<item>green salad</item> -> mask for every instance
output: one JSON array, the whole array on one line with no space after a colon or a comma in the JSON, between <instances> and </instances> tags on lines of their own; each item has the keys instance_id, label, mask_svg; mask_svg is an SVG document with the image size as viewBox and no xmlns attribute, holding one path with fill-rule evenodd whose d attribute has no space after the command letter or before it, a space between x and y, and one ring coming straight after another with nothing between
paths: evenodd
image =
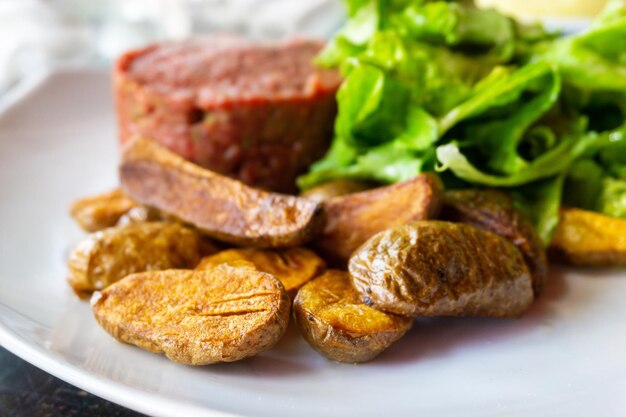
<instances>
[{"instance_id":1,"label":"green salad","mask_svg":"<svg viewBox=\"0 0 626 417\"><path fill-rule=\"evenodd\" d=\"M422 172L438 171L448 188L495 187L509 190L518 205L533 222L544 241L548 241L558 222L558 209L563 204L601 212L611 216L626 218L626 9L620 0L613 1L583 32L565 36L545 31L541 26L524 25L494 10L476 8L457 2L418 0L345 0L349 16L348 20L317 58L317 64L326 67L339 67L345 79L337 95L339 111L335 124L335 136L328 154L298 180L302 190L330 180L346 178L391 183L406 180Z\"/></svg>"}]
</instances>

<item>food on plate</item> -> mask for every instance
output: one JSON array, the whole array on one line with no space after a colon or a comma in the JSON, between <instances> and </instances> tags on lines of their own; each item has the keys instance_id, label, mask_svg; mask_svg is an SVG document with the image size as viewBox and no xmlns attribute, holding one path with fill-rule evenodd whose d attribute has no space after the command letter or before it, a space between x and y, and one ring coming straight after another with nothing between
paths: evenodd
<instances>
[{"instance_id":1,"label":"food on plate","mask_svg":"<svg viewBox=\"0 0 626 417\"><path fill-rule=\"evenodd\" d=\"M279 192L295 192L295 178L326 151L331 138L336 110L335 93L342 79L336 70L316 68L311 61L323 46L322 42L300 39L274 44L255 44L233 36L218 36L155 45L126 53L117 62L114 75L118 122L121 142L126 143L136 136L148 137L184 157L200 165L258 187Z\"/></svg>"},{"instance_id":2,"label":"food on plate","mask_svg":"<svg viewBox=\"0 0 626 417\"><path fill-rule=\"evenodd\" d=\"M235 265L223 264L206 271L176 270L152 271L130 275L99 293L94 294L92 305L96 320L109 333L119 341L131 344L155 353L163 353L173 361L190 365L204 365L220 362L231 362L255 355L274 346L285 332L289 320L290 302L281 283L271 275L257 270L245 261Z\"/></svg>"},{"instance_id":3,"label":"food on plate","mask_svg":"<svg viewBox=\"0 0 626 417\"><path fill-rule=\"evenodd\" d=\"M331 181L315 186L310 189L303 192L301 196L317 201L324 201L334 197L343 196L349 194L365 191L375 187L376 186L372 183L356 180L343 179Z\"/></svg>"},{"instance_id":4,"label":"food on plate","mask_svg":"<svg viewBox=\"0 0 626 417\"><path fill-rule=\"evenodd\" d=\"M588 266L619 266L626 267L626 220L614 218L590 211L564 207L561 211L561 220L553 238L550 248L551 255L558 259L573 265Z\"/></svg>"},{"instance_id":5,"label":"food on plate","mask_svg":"<svg viewBox=\"0 0 626 417\"><path fill-rule=\"evenodd\" d=\"M371 360L403 336L411 327L413 319L383 312L368 306L359 300L359 295L352 287L347 271L331 270L301 288L293 302L293 314L300 331L311 346L329 359L341 362L353 363Z\"/></svg>"},{"instance_id":6,"label":"food on plate","mask_svg":"<svg viewBox=\"0 0 626 417\"><path fill-rule=\"evenodd\" d=\"M495 190L479 190L467 189L448 191L445 195L441 218L448 221L465 223L501 236L513 243L520 251L524 257L532 278L535 296L539 295L544 285L548 275L548 264L544 246L537 235L532 226L514 206L512 198L504 192Z\"/></svg>"},{"instance_id":7,"label":"food on plate","mask_svg":"<svg viewBox=\"0 0 626 417\"><path fill-rule=\"evenodd\" d=\"M126 53L117 61L114 78L122 157L120 169L121 190L75 203L72 214L86 230L101 230L76 248L69 261L70 283L79 296L101 289L92 302L97 321L115 337L183 363L198 365L242 359L272 347L284 333L289 319L289 296L294 297L294 317L307 342L330 359L343 362L369 361L401 337L417 317L462 316L513 318L522 316L542 290L548 273L545 249L575 265L626 266L626 68L622 38L626 28L626 8L615 0L582 32L565 35L547 32L540 25L521 23L492 9L476 8L472 2L419 0L411 1L345 0L349 20L327 44L301 39L272 44L254 44L236 36L220 36L159 44ZM217 251L208 238L243 247ZM349 270L326 270L326 262Z\"/></svg>"},{"instance_id":8,"label":"food on plate","mask_svg":"<svg viewBox=\"0 0 626 417\"><path fill-rule=\"evenodd\" d=\"M558 223L560 205L566 205L596 211L615 217L626 218L626 63L623 58L626 9L620 2L612 2L585 30L565 35L546 31L540 26L521 23L492 9L477 8L471 2L449 1L398 1L388 2L346 0L349 20L335 35L316 59L317 64L326 68L340 68L344 80L337 94L338 110L333 141L327 154L297 180L303 190L331 180L350 179L388 183L401 182L424 172L439 171L447 188L499 188L509 193L534 226L543 243L547 245Z\"/></svg>"},{"instance_id":9,"label":"food on plate","mask_svg":"<svg viewBox=\"0 0 626 417\"><path fill-rule=\"evenodd\" d=\"M431 219L436 217L439 213L443 191L439 178L433 174L422 174L403 182L371 190L328 199L323 202L323 206L326 213L327 221L324 231L314 242L316 248L324 255L330 259L340 262L346 262L354 251L369 238L375 234L391 227L413 221Z\"/></svg>"},{"instance_id":10,"label":"food on plate","mask_svg":"<svg viewBox=\"0 0 626 417\"><path fill-rule=\"evenodd\" d=\"M437 221L421 221L388 229L369 239L350 259L349 269L353 284L365 303L383 311L413 317L456 316L478 316L512 318L520 317L533 302L532 284L529 271L519 250L511 243L502 237L466 224Z\"/></svg>"},{"instance_id":11,"label":"food on plate","mask_svg":"<svg viewBox=\"0 0 626 417\"><path fill-rule=\"evenodd\" d=\"M110 227L115 226L123 216L133 209L137 208L139 204L126 195L122 190L118 188L108 192L83 198L73 202L70 208L70 214L75 219L82 229L88 232L93 232Z\"/></svg>"},{"instance_id":12,"label":"food on plate","mask_svg":"<svg viewBox=\"0 0 626 417\"><path fill-rule=\"evenodd\" d=\"M321 274L325 269L325 262L311 250L299 247L275 250L262 250L250 248L232 249L225 250L204 258L197 265L196 270L209 270L223 263L228 263L240 261L247 261L251 263L259 270L270 274L280 280L290 298L294 297L299 288L307 282Z\"/></svg>"},{"instance_id":13,"label":"food on plate","mask_svg":"<svg viewBox=\"0 0 626 417\"><path fill-rule=\"evenodd\" d=\"M176 223L152 222L154 223L140 223L106 229L92 234L78 244L70 254L68 262L68 282L78 296L87 297L94 291L103 289L132 273L153 270L159 270L175 268L193 268L200 260L206 247L197 233Z\"/></svg>"},{"instance_id":14,"label":"food on plate","mask_svg":"<svg viewBox=\"0 0 626 417\"><path fill-rule=\"evenodd\" d=\"M234 244L262 247L298 246L309 241L320 232L324 224L324 214L320 204L305 198L268 192L250 187L237 180L229 178L198 166L167 150L149 139L137 139L127 144L123 152L120 170L120 177L123 190L135 200L174 216L197 227L210 236Z\"/></svg>"},{"instance_id":15,"label":"food on plate","mask_svg":"<svg viewBox=\"0 0 626 417\"><path fill-rule=\"evenodd\" d=\"M140 206L134 207L118 219L117 226L121 226L134 223L139 223L170 220L174 221L174 219L168 219L166 215L154 208L142 205L138 205Z\"/></svg>"}]
</instances>

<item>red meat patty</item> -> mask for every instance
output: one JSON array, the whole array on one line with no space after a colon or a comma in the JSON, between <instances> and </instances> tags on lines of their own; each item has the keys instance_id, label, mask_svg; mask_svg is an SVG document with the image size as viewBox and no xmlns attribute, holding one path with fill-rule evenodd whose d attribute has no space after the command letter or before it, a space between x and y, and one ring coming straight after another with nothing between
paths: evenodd
<instances>
[{"instance_id":1,"label":"red meat patty","mask_svg":"<svg viewBox=\"0 0 626 417\"><path fill-rule=\"evenodd\" d=\"M156 45L126 53L117 61L114 76L120 139L122 144L137 135L150 138L193 162L241 180L251 185L279 192L295 192L295 178L325 153L330 142L336 110L335 93L342 79L336 71L316 68L311 62L322 46L322 42L300 39L272 45L251 44L239 38L223 36Z\"/></svg>"}]
</instances>

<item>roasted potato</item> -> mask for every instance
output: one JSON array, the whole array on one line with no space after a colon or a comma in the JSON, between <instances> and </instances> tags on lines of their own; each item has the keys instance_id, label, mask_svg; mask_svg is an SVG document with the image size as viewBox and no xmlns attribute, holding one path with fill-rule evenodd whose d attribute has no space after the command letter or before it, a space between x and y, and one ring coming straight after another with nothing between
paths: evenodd
<instances>
[{"instance_id":1,"label":"roasted potato","mask_svg":"<svg viewBox=\"0 0 626 417\"><path fill-rule=\"evenodd\" d=\"M198 270L207 270L223 263L243 260L251 262L259 270L271 274L280 280L291 298L295 296L298 289L308 281L321 274L325 269L325 262L312 251L304 248L297 247L279 250L262 250L250 248L240 249L229 249L204 258L195 269Z\"/></svg>"},{"instance_id":2,"label":"roasted potato","mask_svg":"<svg viewBox=\"0 0 626 417\"><path fill-rule=\"evenodd\" d=\"M132 273L153 270L159 270L175 268L193 268L200 260L205 247L197 233L178 224L156 222L131 224L126 226L106 229L91 235L77 245L71 253L68 262L69 275L68 282L79 297L89 296L93 291L102 289Z\"/></svg>"},{"instance_id":3,"label":"roasted potato","mask_svg":"<svg viewBox=\"0 0 626 417\"><path fill-rule=\"evenodd\" d=\"M116 225L121 226L134 223L140 223L160 221L169 221L174 222L175 220L166 218L166 216L164 216L157 210L153 208L141 205L140 206L134 207L122 216L119 219Z\"/></svg>"},{"instance_id":4,"label":"roasted potato","mask_svg":"<svg viewBox=\"0 0 626 417\"><path fill-rule=\"evenodd\" d=\"M120 189L116 189L109 192L80 199L74 202L70 207L70 214L75 219L82 229L88 232L95 232L116 225L121 217L133 209L140 205L129 197Z\"/></svg>"},{"instance_id":5,"label":"roasted potato","mask_svg":"<svg viewBox=\"0 0 626 417\"><path fill-rule=\"evenodd\" d=\"M586 266L626 266L626 220L607 216L599 213L573 208L563 208L560 214L560 222L553 237L550 247L550 255L556 259L573 265Z\"/></svg>"},{"instance_id":6,"label":"roasted potato","mask_svg":"<svg viewBox=\"0 0 626 417\"><path fill-rule=\"evenodd\" d=\"M322 235L314 242L315 248L319 250L322 255L334 262L345 265L351 254L370 237L379 232L392 227L414 221L435 218L439 213L443 188L439 178L433 174L422 174L410 180L372 190L329 199L322 203L327 214L327 223Z\"/></svg>"},{"instance_id":7,"label":"roasted potato","mask_svg":"<svg viewBox=\"0 0 626 417\"><path fill-rule=\"evenodd\" d=\"M386 313L372 308L360 302L359 295L354 289L346 272L337 270L330 270L318 278L308 283L298 292L293 304L293 314L300 331L308 342L323 355L334 361L353 363L371 360L400 338L410 329L413 322L412 318Z\"/></svg>"},{"instance_id":8,"label":"roasted potato","mask_svg":"<svg viewBox=\"0 0 626 417\"><path fill-rule=\"evenodd\" d=\"M442 210L441 219L456 222L466 223L501 236L513 243L522 253L531 274L535 296L540 294L548 275L548 263L545 248L531 224L515 209L512 198L508 194L494 190L456 190L446 192Z\"/></svg>"},{"instance_id":9,"label":"roasted potato","mask_svg":"<svg viewBox=\"0 0 626 417\"><path fill-rule=\"evenodd\" d=\"M317 201L324 201L333 198L367 190L375 187L375 185L369 182L346 179L340 179L327 182L316 186L302 193L301 196Z\"/></svg>"},{"instance_id":10,"label":"roasted potato","mask_svg":"<svg viewBox=\"0 0 626 417\"><path fill-rule=\"evenodd\" d=\"M147 139L138 139L128 144L123 151L120 173L122 187L128 195L140 202L174 216L197 227L210 236L235 244L260 247L278 247L297 246L310 240L322 229L324 222L323 209L319 203L300 197L272 193L252 188L238 181L197 166Z\"/></svg>"},{"instance_id":11,"label":"roasted potato","mask_svg":"<svg viewBox=\"0 0 626 417\"><path fill-rule=\"evenodd\" d=\"M131 275L112 285L92 298L92 307L97 321L104 329L119 341L131 344L155 353L162 353L175 362L192 365L202 365L240 360L271 348L283 335L289 322L290 301L281 283L271 275L257 270L252 266L241 262L236 265L223 264L206 271L174 270L152 271Z\"/></svg>"},{"instance_id":12,"label":"roasted potato","mask_svg":"<svg viewBox=\"0 0 626 417\"><path fill-rule=\"evenodd\" d=\"M396 227L377 234L366 242L350 259L349 269L353 284L365 303L383 311L412 317L423 316L464 316L519 317L524 313L533 301L532 283L528 269L519 250L504 238L466 224L437 221L422 221Z\"/></svg>"}]
</instances>

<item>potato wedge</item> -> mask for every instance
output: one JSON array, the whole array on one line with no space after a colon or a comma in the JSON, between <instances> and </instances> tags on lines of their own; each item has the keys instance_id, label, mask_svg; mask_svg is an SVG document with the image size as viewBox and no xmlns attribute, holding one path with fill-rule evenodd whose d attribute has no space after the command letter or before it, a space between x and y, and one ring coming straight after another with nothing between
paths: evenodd
<instances>
[{"instance_id":1,"label":"potato wedge","mask_svg":"<svg viewBox=\"0 0 626 417\"><path fill-rule=\"evenodd\" d=\"M556 259L573 265L606 267L617 266L626 267L626 220L607 216L599 213L573 208L562 208L560 215L560 222L553 237L550 247L550 255Z\"/></svg>"},{"instance_id":2,"label":"potato wedge","mask_svg":"<svg viewBox=\"0 0 626 417\"><path fill-rule=\"evenodd\" d=\"M510 241L520 250L526 262L532 277L535 297L539 295L548 277L548 263L545 248L532 226L514 206L512 198L508 194L495 190L476 190L468 189L450 191L446 192L441 216L442 220L465 223L496 234Z\"/></svg>"},{"instance_id":3,"label":"potato wedge","mask_svg":"<svg viewBox=\"0 0 626 417\"><path fill-rule=\"evenodd\" d=\"M206 247L197 233L178 224L156 222L131 224L126 226L106 229L91 235L77 245L71 253L68 262L68 282L78 296L82 298L89 296L94 290L101 290L130 274L150 270L159 270L175 268L193 268L200 260Z\"/></svg>"},{"instance_id":4,"label":"potato wedge","mask_svg":"<svg viewBox=\"0 0 626 417\"><path fill-rule=\"evenodd\" d=\"M338 180L330 181L316 186L302 193L301 196L317 201L324 201L332 198L346 195L371 189L376 186L372 183L361 181L346 179L340 179Z\"/></svg>"},{"instance_id":5,"label":"potato wedge","mask_svg":"<svg viewBox=\"0 0 626 417\"><path fill-rule=\"evenodd\" d=\"M290 298L294 298L299 288L312 279L320 275L325 269L325 262L312 251L301 247L278 250L262 250L250 248L225 250L210 256L203 258L195 270L206 270L211 269L222 263L230 263L234 261L250 261L259 271L269 273L279 279L284 286Z\"/></svg>"},{"instance_id":6,"label":"potato wedge","mask_svg":"<svg viewBox=\"0 0 626 417\"><path fill-rule=\"evenodd\" d=\"M324 220L322 207L318 203L304 198L273 193L252 188L240 182L195 165L147 139L139 139L132 142L124 149L120 169L122 188L133 198L142 203L159 209L197 227L212 237L231 243L260 247L278 247L297 246L310 240L323 228Z\"/></svg>"},{"instance_id":7,"label":"potato wedge","mask_svg":"<svg viewBox=\"0 0 626 417\"><path fill-rule=\"evenodd\" d=\"M116 189L109 192L80 199L74 202L70 208L70 214L75 219L82 229L88 232L95 232L116 225L121 217L133 209L139 207L139 203L130 198L120 189Z\"/></svg>"},{"instance_id":8,"label":"potato wedge","mask_svg":"<svg viewBox=\"0 0 626 417\"><path fill-rule=\"evenodd\" d=\"M520 317L533 302L532 284L529 272L521 254L513 244L501 237L466 224L437 221L422 221L396 227L377 234L360 247L350 260L349 269L353 284L365 303L383 311L414 317L455 316Z\"/></svg>"},{"instance_id":9,"label":"potato wedge","mask_svg":"<svg viewBox=\"0 0 626 417\"><path fill-rule=\"evenodd\" d=\"M329 359L341 362L354 363L371 360L403 336L412 327L413 319L380 311L361 303L358 294L351 285L347 272L336 270L330 270L318 278L306 284L298 293L293 303L293 314L300 331L311 346Z\"/></svg>"},{"instance_id":10,"label":"potato wedge","mask_svg":"<svg viewBox=\"0 0 626 417\"><path fill-rule=\"evenodd\" d=\"M370 237L379 232L392 227L414 221L435 218L439 213L443 188L441 182L435 174L422 174L410 180L388 186L377 188L372 190L329 199L322 203L327 214L327 221L326 226L322 234L314 243L315 248L325 257L340 264L345 264L353 252Z\"/></svg>"},{"instance_id":11,"label":"potato wedge","mask_svg":"<svg viewBox=\"0 0 626 417\"><path fill-rule=\"evenodd\" d=\"M290 302L281 283L275 278L242 263L235 266L224 264L207 271L173 270L145 272L131 275L112 285L92 298L92 309L99 324L116 339L156 353L163 353L173 361L190 365L203 365L240 360L271 348L283 335L289 322Z\"/></svg>"}]
</instances>

